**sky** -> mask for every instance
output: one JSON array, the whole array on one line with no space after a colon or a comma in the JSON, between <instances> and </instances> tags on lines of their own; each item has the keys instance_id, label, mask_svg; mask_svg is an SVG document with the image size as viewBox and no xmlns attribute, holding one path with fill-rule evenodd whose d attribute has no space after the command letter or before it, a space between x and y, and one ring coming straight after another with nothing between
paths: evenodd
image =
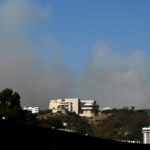
<instances>
[{"instance_id":1,"label":"sky","mask_svg":"<svg viewBox=\"0 0 150 150\"><path fill-rule=\"evenodd\" d=\"M50 99L76 97L83 99L95 99L99 105L101 110L104 107L115 107L134 106L137 108L150 108L150 46L149 42L150 30L150 8L150 0L112 0L52 0L1 0L0 3L0 89L11 88L20 93L22 106L38 106L42 109L48 109L48 104Z\"/></svg>"}]
</instances>

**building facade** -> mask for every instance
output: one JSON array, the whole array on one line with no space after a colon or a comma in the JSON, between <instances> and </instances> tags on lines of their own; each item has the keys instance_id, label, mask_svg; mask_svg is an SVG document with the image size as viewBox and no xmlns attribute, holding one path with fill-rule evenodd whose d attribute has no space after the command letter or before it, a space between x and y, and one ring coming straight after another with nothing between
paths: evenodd
<instances>
[{"instance_id":1,"label":"building facade","mask_svg":"<svg viewBox=\"0 0 150 150\"><path fill-rule=\"evenodd\" d=\"M80 111L79 115L83 117L85 116L86 117L90 117L95 116L98 112L98 110L99 106L97 105L95 100L80 100Z\"/></svg>"},{"instance_id":2,"label":"building facade","mask_svg":"<svg viewBox=\"0 0 150 150\"><path fill-rule=\"evenodd\" d=\"M39 113L39 107L23 107L23 110L31 111L32 115L33 114Z\"/></svg>"},{"instance_id":3,"label":"building facade","mask_svg":"<svg viewBox=\"0 0 150 150\"><path fill-rule=\"evenodd\" d=\"M78 115L84 117L84 116L86 117L90 117L95 116L98 112L98 110L99 106L97 105L95 100L81 100L78 98L64 98L66 99L62 99L50 100L49 106L49 109L53 110L52 111L52 113L62 112L66 111L70 112L74 112Z\"/></svg>"},{"instance_id":4,"label":"building facade","mask_svg":"<svg viewBox=\"0 0 150 150\"><path fill-rule=\"evenodd\" d=\"M150 126L148 127L146 127L142 128L143 138L143 143L146 144L150 144Z\"/></svg>"}]
</instances>

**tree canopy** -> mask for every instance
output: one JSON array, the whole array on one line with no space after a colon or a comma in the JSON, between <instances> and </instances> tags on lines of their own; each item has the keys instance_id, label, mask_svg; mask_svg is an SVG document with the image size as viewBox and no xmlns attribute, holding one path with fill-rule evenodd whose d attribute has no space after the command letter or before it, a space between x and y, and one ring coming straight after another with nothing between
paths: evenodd
<instances>
[{"instance_id":1,"label":"tree canopy","mask_svg":"<svg viewBox=\"0 0 150 150\"><path fill-rule=\"evenodd\" d=\"M36 116L31 113L32 112L22 110L20 99L20 97L19 93L16 92L9 88L7 88L3 90L0 93L0 119L4 118L9 121L12 121L26 123L30 123L30 124L34 122L35 122L36 118Z\"/></svg>"},{"instance_id":2,"label":"tree canopy","mask_svg":"<svg viewBox=\"0 0 150 150\"><path fill-rule=\"evenodd\" d=\"M4 107L5 105L5 107L14 108L20 109L21 108L20 101L20 95L16 92L15 92L11 89L8 88L3 90L0 92L0 106Z\"/></svg>"},{"instance_id":3,"label":"tree canopy","mask_svg":"<svg viewBox=\"0 0 150 150\"><path fill-rule=\"evenodd\" d=\"M13 114L14 115L17 111L21 110L20 99L20 97L18 93L13 91L13 90L8 88L3 90L0 93L0 117L3 118L1 117L11 118Z\"/></svg>"}]
</instances>

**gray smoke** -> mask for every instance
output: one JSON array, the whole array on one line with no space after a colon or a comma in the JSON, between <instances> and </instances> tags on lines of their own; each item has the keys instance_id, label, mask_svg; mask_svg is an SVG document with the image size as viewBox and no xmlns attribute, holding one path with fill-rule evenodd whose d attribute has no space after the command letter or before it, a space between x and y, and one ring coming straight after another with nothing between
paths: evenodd
<instances>
[{"instance_id":1,"label":"gray smoke","mask_svg":"<svg viewBox=\"0 0 150 150\"><path fill-rule=\"evenodd\" d=\"M115 107L126 106L146 107L150 107L149 98L150 100L150 79L149 81L150 71L149 60L143 52L135 49L129 54L125 56L122 54L113 50L106 44L102 44L101 42L97 42L95 48L91 51L91 55L87 63L87 67L81 72L70 70L64 65L62 56L60 51L50 34L46 35L42 33L40 26L46 20L50 18L51 12L49 8L42 7L34 1L34 6L32 0L5 0L0 2L0 89L11 88L18 92L21 96L21 100L22 106L38 106L45 109L47 108L50 99L70 97L77 97L85 99L96 99L101 108L105 106ZM34 28L39 29L39 33L35 33ZM39 54L44 55L39 57Z\"/></svg>"},{"instance_id":2,"label":"gray smoke","mask_svg":"<svg viewBox=\"0 0 150 150\"><path fill-rule=\"evenodd\" d=\"M124 55L116 51L112 50L107 44L103 44L102 42L98 41L93 51L86 70L82 80L81 91L83 97L92 98L96 99L100 105L101 108L105 106L116 107L131 106L135 106L138 108L145 108L150 107L150 77L149 79L150 73L150 63L148 58L142 51L138 50L132 50L130 54Z\"/></svg>"},{"instance_id":3,"label":"gray smoke","mask_svg":"<svg viewBox=\"0 0 150 150\"><path fill-rule=\"evenodd\" d=\"M31 31L28 33L29 28L38 28L37 24L41 24L43 22L49 17L51 13L48 8L43 8L34 1L34 5L31 5L33 1L29 0L6 0L0 3L0 88L3 89L9 87L20 93L22 106L39 106L42 108L48 108L48 103L51 98L63 97L70 96L72 83L71 76L72 73L64 66L61 59L58 54L60 53L54 45L51 36L46 36L36 33L37 38L31 34ZM46 56L45 60L40 60L37 54L37 50L34 44L36 42L42 42L38 45L43 45L43 50L42 55L44 52Z\"/></svg>"}]
</instances>

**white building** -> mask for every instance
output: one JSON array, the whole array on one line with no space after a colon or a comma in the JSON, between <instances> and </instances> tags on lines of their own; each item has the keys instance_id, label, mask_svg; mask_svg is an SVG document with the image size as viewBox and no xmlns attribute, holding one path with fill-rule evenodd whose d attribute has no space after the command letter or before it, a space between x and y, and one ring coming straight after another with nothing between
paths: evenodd
<instances>
[{"instance_id":1,"label":"white building","mask_svg":"<svg viewBox=\"0 0 150 150\"><path fill-rule=\"evenodd\" d=\"M50 100L49 107L50 110L51 108L52 112L53 113L61 112L65 110L71 112L76 112L74 113L79 114L79 99L77 98L65 98L67 99L62 99Z\"/></svg>"},{"instance_id":2,"label":"white building","mask_svg":"<svg viewBox=\"0 0 150 150\"><path fill-rule=\"evenodd\" d=\"M83 117L85 116L86 117L90 117L95 116L98 112L98 107L100 106L97 105L95 100L80 100L80 111L79 115Z\"/></svg>"},{"instance_id":3,"label":"white building","mask_svg":"<svg viewBox=\"0 0 150 150\"><path fill-rule=\"evenodd\" d=\"M39 107L23 107L23 110L31 111L32 115L33 114L39 113Z\"/></svg>"},{"instance_id":4,"label":"white building","mask_svg":"<svg viewBox=\"0 0 150 150\"><path fill-rule=\"evenodd\" d=\"M112 109L111 107L106 107L102 109L100 110L102 111L109 110L113 110Z\"/></svg>"},{"instance_id":5,"label":"white building","mask_svg":"<svg viewBox=\"0 0 150 150\"><path fill-rule=\"evenodd\" d=\"M98 108L99 106L97 105L95 100L81 100L78 98L64 98L66 99L62 99L50 100L49 106L49 109L53 110L52 111L52 113L63 112L65 110L69 112L74 112L79 115L83 117L83 116L87 117L91 117L97 114L98 112Z\"/></svg>"},{"instance_id":6,"label":"white building","mask_svg":"<svg viewBox=\"0 0 150 150\"><path fill-rule=\"evenodd\" d=\"M148 127L146 127L142 128L143 138L143 143L146 144L150 144L150 126Z\"/></svg>"}]
</instances>

